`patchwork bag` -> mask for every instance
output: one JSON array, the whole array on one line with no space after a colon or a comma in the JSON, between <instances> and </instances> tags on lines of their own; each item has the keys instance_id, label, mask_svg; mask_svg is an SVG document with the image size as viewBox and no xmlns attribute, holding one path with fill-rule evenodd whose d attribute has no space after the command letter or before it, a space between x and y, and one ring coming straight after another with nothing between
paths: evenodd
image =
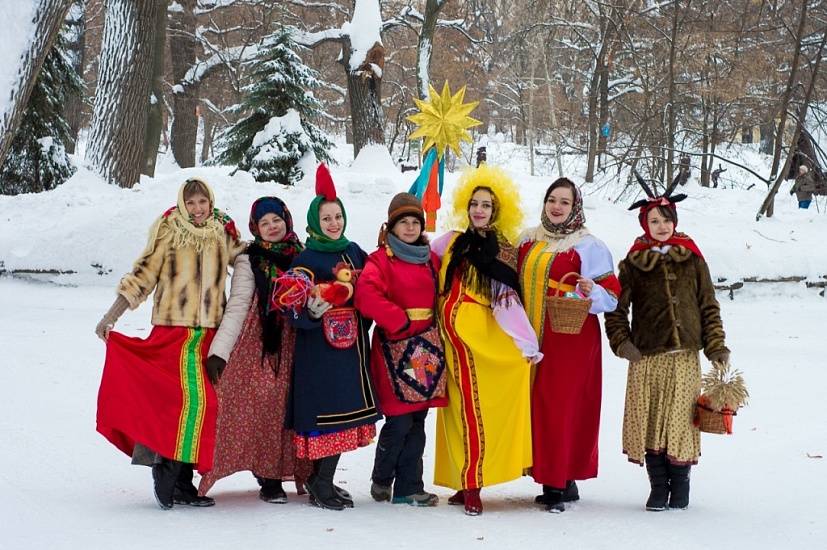
<instances>
[{"instance_id":1,"label":"patchwork bag","mask_svg":"<svg viewBox=\"0 0 827 550\"><path fill-rule=\"evenodd\" d=\"M351 307L344 307L340 308L333 308L324 313L322 317L323 332L328 343L332 346L338 349L346 349L352 347L355 343L358 337L359 329L359 324L355 308Z\"/></svg>"},{"instance_id":2,"label":"patchwork bag","mask_svg":"<svg viewBox=\"0 0 827 550\"><path fill-rule=\"evenodd\" d=\"M444 347L437 324L434 322L427 330L414 336L397 340L388 340L383 330L377 328L382 352L392 389L399 400L405 403L417 403L444 396L446 388L446 368Z\"/></svg>"}]
</instances>

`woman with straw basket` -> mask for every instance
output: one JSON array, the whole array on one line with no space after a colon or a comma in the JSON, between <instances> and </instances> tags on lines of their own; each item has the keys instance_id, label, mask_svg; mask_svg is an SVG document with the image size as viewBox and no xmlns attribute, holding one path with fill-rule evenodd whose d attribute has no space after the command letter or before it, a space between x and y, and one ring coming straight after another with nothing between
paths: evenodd
<instances>
[{"instance_id":1,"label":"woman with straw basket","mask_svg":"<svg viewBox=\"0 0 827 550\"><path fill-rule=\"evenodd\" d=\"M677 178L663 195L656 197L642 179L638 178L648 198L635 203L630 209L639 208L639 218L644 234L636 239L626 257L619 265L619 277L622 288L617 309L605 316L606 331L613 353L629 361L623 429L623 451L631 462L646 465L651 487L646 509L654 512L670 508L686 509L689 504L689 477L691 465L696 464L700 453L699 428L692 423L701 386L700 349L714 363L727 363L730 353L726 346L719 306L707 265L696 243L686 235L675 231L678 219L675 203L683 199L685 195L670 196L677 183Z\"/></svg>"},{"instance_id":2,"label":"woman with straw basket","mask_svg":"<svg viewBox=\"0 0 827 550\"><path fill-rule=\"evenodd\" d=\"M528 317L539 340L544 358L537 365L531 396L533 455L532 476L544 488L534 502L545 505L550 513L565 511L565 503L580 499L576 481L597 477L598 466L598 442L602 389L602 350L600 325L596 314L614 310L621 287L613 272L613 260L606 246L586 229L581 194L573 182L566 178L559 178L546 190L540 225L525 232L520 240L518 265L521 288ZM576 322L572 321L579 308L581 314ZM571 297L555 298L562 292Z\"/></svg>"}]
</instances>

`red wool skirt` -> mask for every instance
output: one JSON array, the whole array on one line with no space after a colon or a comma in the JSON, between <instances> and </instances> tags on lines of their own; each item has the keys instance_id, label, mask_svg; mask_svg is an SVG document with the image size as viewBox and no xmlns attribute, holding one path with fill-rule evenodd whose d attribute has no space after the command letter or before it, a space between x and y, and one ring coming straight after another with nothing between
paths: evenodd
<instances>
[{"instance_id":1,"label":"red wool skirt","mask_svg":"<svg viewBox=\"0 0 827 550\"><path fill-rule=\"evenodd\" d=\"M213 387L207 379L204 364L216 329L154 326L147 340L111 332L107 347L105 364L98 396L97 431L120 450L131 456L136 443L140 443L164 457L193 464L199 472L204 473L212 469L217 402Z\"/></svg>"}]
</instances>

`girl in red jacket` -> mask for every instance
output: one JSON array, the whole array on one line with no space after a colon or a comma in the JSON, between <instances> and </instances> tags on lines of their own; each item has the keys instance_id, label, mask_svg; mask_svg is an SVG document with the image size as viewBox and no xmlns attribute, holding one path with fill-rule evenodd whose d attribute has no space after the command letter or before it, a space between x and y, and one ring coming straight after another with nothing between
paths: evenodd
<instances>
[{"instance_id":1,"label":"girl in red jacket","mask_svg":"<svg viewBox=\"0 0 827 550\"><path fill-rule=\"evenodd\" d=\"M417 378L424 383L420 387L402 372L412 373L424 368L427 361L392 353L393 344L428 331L436 335L434 310L436 301L437 277L440 266L438 257L431 251L424 229L425 225L424 212L420 201L410 193L399 193L392 199L388 211L388 220L380 232L378 250L369 256L356 288L354 305L365 317L373 319L379 327L374 331L371 349L371 371L381 410L386 417L378 441L372 479L371 494L375 500L419 506L435 506L438 501L437 495L424 491L422 458L426 444L425 421L429 408L447 405L447 400L437 389L439 377L444 377L444 361L428 373L420 372ZM437 341L437 355L441 355L441 342Z\"/></svg>"}]
</instances>

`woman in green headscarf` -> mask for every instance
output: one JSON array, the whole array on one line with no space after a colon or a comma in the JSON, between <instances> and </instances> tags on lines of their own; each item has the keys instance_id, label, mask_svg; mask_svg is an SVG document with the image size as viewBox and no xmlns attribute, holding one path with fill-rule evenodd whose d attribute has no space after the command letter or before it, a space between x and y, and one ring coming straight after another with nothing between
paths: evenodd
<instances>
[{"instance_id":1,"label":"woman in green headscarf","mask_svg":"<svg viewBox=\"0 0 827 550\"><path fill-rule=\"evenodd\" d=\"M341 453L367 445L376 435L375 422L381 418L369 370L369 320L363 319L352 306L353 289L359 272L365 264L367 254L356 244L345 238L346 216L342 203L336 196L331 177L323 163L317 171L316 196L309 207L306 249L293 260L291 268L302 268L312 273L316 286L301 311L296 316L289 316L291 324L297 329L291 399L287 413L287 426L296 432L297 456L313 460L313 473L306 483L312 503L324 508L339 510L354 506L349 494L333 484L333 478Z\"/></svg>"}]
</instances>

